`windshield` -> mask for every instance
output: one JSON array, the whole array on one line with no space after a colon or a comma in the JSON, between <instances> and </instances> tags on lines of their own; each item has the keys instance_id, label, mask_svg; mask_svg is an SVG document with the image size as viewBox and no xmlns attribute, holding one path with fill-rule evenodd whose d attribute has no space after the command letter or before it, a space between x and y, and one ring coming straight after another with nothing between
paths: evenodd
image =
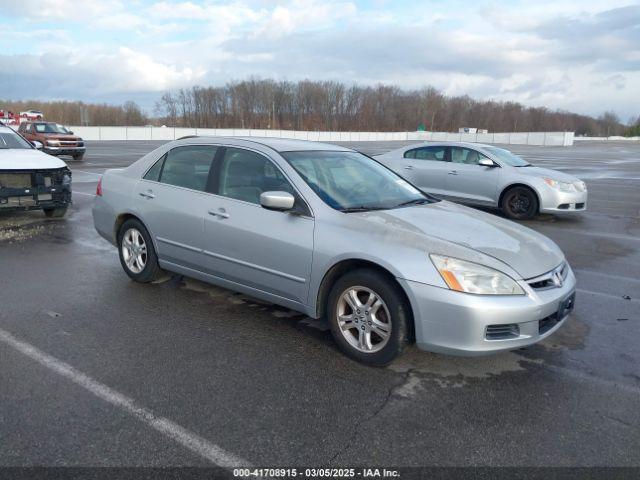
<instances>
[{"instance_id":1,"label":"windshield","mask_svg":"<svg viewBox=\"0 0 640 480\"><path fill-rule=\"evenodd\" d=\"M52 123L37 123L32 125L37 133L49 133L66 134L70 132L63 126L58 124Z\"/></svg>"},{"instance_id":2,"label":"windshield","mask_svg":"<svg viewBox=\"0 0 640 480\"><path fill-rule=\"evenodd\" d=\"M29 142L28 142L16 133L10 130L1 129L0 132L0 149L29 149L33 148Z\"/></svg>"},{"instance_id":3,"label":"windshield","mask_svg":"<svg viewBox=\"0 0 640 480\"><path fill-rule=\"evenodd\" d=\"M406 205L435 202L432 197L427 196L391 171L374 160L358 152L318 151L297 151L295 152L282 152L283 156L324 202L334 209L347 212L395 208Z\"/></svg>"},{"instance_id":4,"label":"windshield","mask_svg":"<svg viewBox=\"0 0 640 480\"><path fill-rule=\"evenodd\" d=\"M491 153L501 161L511 166L518 167L529 166L531 164L520 157L516 155L505 149L494 147L485 147L485 149Z\"/></svg>"}]
</instances>

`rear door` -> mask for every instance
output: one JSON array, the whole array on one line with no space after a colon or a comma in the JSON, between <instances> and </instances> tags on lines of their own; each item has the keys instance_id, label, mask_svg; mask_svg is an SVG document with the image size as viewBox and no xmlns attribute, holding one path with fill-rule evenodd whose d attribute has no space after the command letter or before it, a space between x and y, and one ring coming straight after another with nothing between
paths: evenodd
<instances>
[{"instance_id":1,"label":"rear door","mask_svg":"<svg viewBox=\"0 0 640 480\"><path fill-rule=\"evenodd\" d=\"M429 193L437 195L444 193L445 189L445 181L446 173L449 169L448 165L447 146L427 146L406 151L404 155L403 168L399 173L419 188Z\"/></svg>"},{"instance_id":2,"label":"rear door","mask_svg":"<svg viewBox=\"0 0 640 480\"><path fill-rule=\"evenodd\" d=\"M268 210L260 206L260 194L266 191L286 191L293 194L308 209L287 178L277 166L263 154L247 149L227 147L216 169L213 182L212 196L208 201L204 232L205 267L210 274L302 304L306 304L312 263L314 219L310 215L296 215L285 212Z\"/></svg>"},{"instance_id":3,"label":"rear door","mask_svg":"<svg viewBox=\"0 0 640 480\"><path fill-rule=\"evenodd\" d=\"M487 167L478 165L479 160L487 157L474 149L463 147L449 147L449 156L451 160L446 176L446 195L461 201L489 205L497 205L497 187L501 171L500 167Z\"/></svg>"},{"instance_id":4,"label":"rear door","mask_svg":"<svg viewBox=\"0 0 640 480\"><path fill-rule=\"evenodd\" d=\"M217 146L205 145L179 146L171 150L150 169L136 187L136 197L138 210L144 222L155 240L160 260L196 269L201 271L204 222L211 195L206 192L210 172L217 150Z\"/></svg>"}]
</instances>

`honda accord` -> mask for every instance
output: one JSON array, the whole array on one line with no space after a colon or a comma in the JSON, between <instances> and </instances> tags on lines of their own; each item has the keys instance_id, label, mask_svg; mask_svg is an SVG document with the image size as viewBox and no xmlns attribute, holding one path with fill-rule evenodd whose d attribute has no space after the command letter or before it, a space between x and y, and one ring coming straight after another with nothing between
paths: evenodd
<instances>
[{"instance_id":1,"label":"honda accord","mask_svg":"<svg viewBox=\"0 0 640 480\"><path fill-rule=\"evenodd\" d=\"M165 144L126 168L106 171L98 186L92 213L96 230L118 248L120 263L128 276L138 282L151 282L163 269L251 295L328 321L338 347L349 356L366 363L382 366L392 361L410 341L423 350L462 355L477 355L524 347L551 335L565 322L574 305L575 277L561 250L549 238L508 220L431 197L373 159L349 149L328 144L281 139L195 137Z\"/></svg>"}]
</instances>

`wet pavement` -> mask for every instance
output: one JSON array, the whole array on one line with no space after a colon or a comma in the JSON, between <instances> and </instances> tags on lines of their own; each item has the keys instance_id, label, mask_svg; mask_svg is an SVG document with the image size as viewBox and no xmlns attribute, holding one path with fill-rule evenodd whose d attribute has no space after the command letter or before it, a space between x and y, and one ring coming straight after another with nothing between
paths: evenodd
<instances>
[{"instance_id":1,"label":"wet pavement","mask_svg":"<svg viewBox=\"0 0 640 480\"><path fill-rule=\"evenodd\" d=\"M128 165L161 142L89 142L86 162L68 162L74 172L74 204L64 220L46 220L39 211L0 216L0 331L38 349L211 443L256 465L354 466L488 465L640 466L640 144L578 144L573 147L511 147L534 164L573 173L588 182L589 212L575 217L544 216L524 224L551 237L562 248L578 277L577 308L562 330L536 346L488 357L460 358L424 353L411 348L389 368L368 368L341 356L321 322L183 277L167 277L153 285L136 285L122 272L115 249L93 231L90 209L96 182L105 168ZM0 341L0 465L207 465L205 458L7 344ZM402 142L350 144L370 154L401 146Z\"/></svg>"}]
</instances>

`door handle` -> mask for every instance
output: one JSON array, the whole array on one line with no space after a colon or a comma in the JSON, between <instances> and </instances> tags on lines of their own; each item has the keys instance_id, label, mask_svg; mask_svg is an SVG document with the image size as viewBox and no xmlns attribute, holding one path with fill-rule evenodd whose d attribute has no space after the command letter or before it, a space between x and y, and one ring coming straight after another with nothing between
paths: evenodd
<instances>
[{"instance_id":1,"label":"door handle","mask_svg":"<svg viewBox=\"0 0 640 480\"><path fill-rule=\"evenodd\" d=\"M405 169L408 170L412 170L415 168L411 165L407 165L403 168Z\"/></svg>"},{"instance_id":2,"label":"door handle","mask_svg":"<svg viewBox=\"0 0 640 480\"><path fill-rule=\"evenodd\" d=\"M149 190L145 192L140 192L139 195L148 199L152 199L156 197L155 196L152 192L153 191Z\"/></svg>"},{"instance_id":3,"label":"door handle","mask_svg":"<svg viewBox=\"0 0 640 480\"><path fill-rule=\"evenodd\" d=\"M458 172L454 170L450 171L447 173L450 175L458 175Z\"/></svg>"},{"instance_id":4,"label":"door handle","mask_svg":"<svg viewBox=\"0 0 640 480\"><path fill-rule=\"evenodd\" d=\"M222 219L226 219L229 218L229 214L225 213L227 212L221 211L217 212L212 210L207 211L210 215L218 217Z\"/></svg>"}]
</instances>

